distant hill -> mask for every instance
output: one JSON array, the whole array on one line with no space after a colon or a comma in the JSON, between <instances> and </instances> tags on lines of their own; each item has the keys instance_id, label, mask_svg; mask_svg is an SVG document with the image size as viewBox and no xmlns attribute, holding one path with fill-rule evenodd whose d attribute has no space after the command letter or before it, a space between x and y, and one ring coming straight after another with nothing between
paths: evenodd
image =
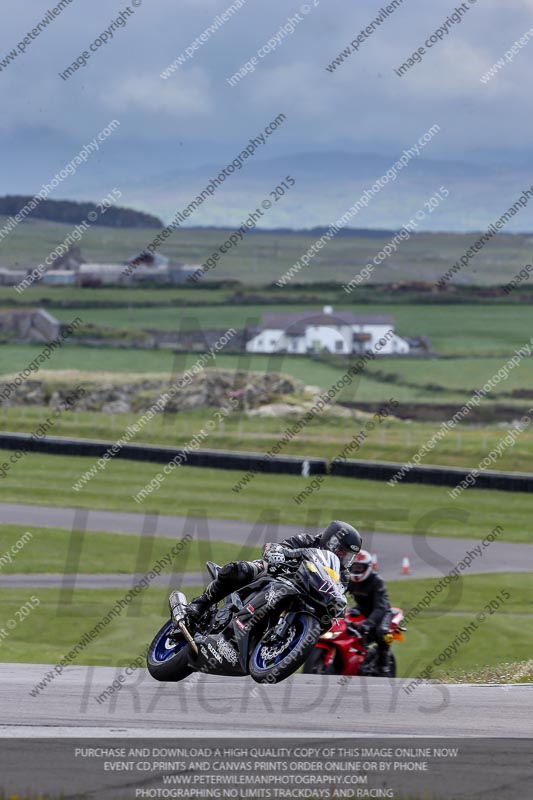
<instances>
[{"instance_id":1,"label":"distant hill","mask_svg":"<svg viewBox=\"0 0 533 800\"><path fill-rule=\"evenodd\" d=\"M256 228L249 231L248 235L267 233L277 235L296 235L311 236L318 238L327 233L329 227L314 227L312 228L268 228L266 229ZM375 239L392 238L399 230L356 228L347 227L339 230L337 237L356 237L368 239ZM221 231L225 232L229 229L223 226L195 226L186 229L192 232L195 231Z\"/></svg>"},{"instance_id":2,"label":"distant hill","mask_svg":"<svg viewBox=\"0 0 533 800\"><path fill-rule=\"evenodd\" d=\"M96 204L91 202L79 202L67 200L42 200L28 217L34 219L38 218L53 222L66 223L73 225L83 222L91 212L97 212L97 218L93 224L105 227L122 228L163 228L163 222L155 216L128 208L117 206L110 206L103 215ZM8 195L0 198L0 215L14 216L27 204L34 198L30 196Z\"/></svg>"},{"instance_id":3,"label":"distant hill","mask_svg":"<svg viewBox=\"0 0 533 800\"><path fill-rule=\"evenodd\" d=\"M259 220L258 227L272 229L309 229L328 226L348 210L378 178L387 172L400 154L383 157L370 154L324 153L304 153L291 156L270 157L266 150L252 159L220 185L213 195L190 215L183 227L197 226L238 227L265 199L273 203ZM419 211L426 211L418 227L419 232L467 232L483 230L502 215L533 182L533 163L516 165L494 162L483 164L442 161L434 158L431 143L419 158L415 157L396 179L374 196L367 205L349 224L352 228L398 230ZM224 165L214 162L197 169L166 169L164 173L145 176L134 173L119 183L125 201L129 206L150 208L167 222L195 198ZM530 210L525 208L509 222L505 230L512 233L533 231ZM442 185L448 189L450 197L431 212L426 205ZM277 200L270 193L290 174L297 183ZM72 196L83 198L88 195L74 191Z\"/></svg>"}]
</instances>

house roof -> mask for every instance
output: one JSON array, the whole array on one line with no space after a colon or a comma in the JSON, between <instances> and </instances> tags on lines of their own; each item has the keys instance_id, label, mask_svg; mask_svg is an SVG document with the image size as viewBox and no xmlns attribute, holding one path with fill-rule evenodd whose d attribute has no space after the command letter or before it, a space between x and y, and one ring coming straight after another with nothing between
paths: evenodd
<instances>
[{"instance_id":1,"label":"house roof","mask_svg":"<svg viewBox=\"0 0 533 800\"><path fill-rule=\"evenodd\" d=\"M144 264L151 266L165 266L169 264L169 258L158 252L153 253L153 254L148 251L142 251L129 258L125 263L127 264L136 263L137 265Z\"/></svg>"},{"instance_id":2,"label":"house roof","mask_svg":"<svg viewBox=\"0 0 533 800\"><path fill-rule=\"evenodd\" d=\"M280 329L286 331L291 335L300 335L304 333L306 328L311 325L366 325L370 324L385 325L394 325L394 317L390 315L374 314L356 314L350 311L335 311L328 313L307 310L303 312L291 313L267 313L262 316L260 330L273 329Z\"/></svg>"}]
</instances>

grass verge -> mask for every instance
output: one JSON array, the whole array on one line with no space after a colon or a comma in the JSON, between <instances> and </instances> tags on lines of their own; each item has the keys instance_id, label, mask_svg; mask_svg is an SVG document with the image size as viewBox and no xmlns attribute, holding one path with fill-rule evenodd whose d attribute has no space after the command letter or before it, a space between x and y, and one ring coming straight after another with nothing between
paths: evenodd
<instances>
[{"instance_id":1,"label":"grass verge","mask_svg":"<svg viewBox=\"0 0 533 800\"><path fill-rule=\"evenodd\" d=\"M486 666L475 671L446 671L440 679L444 682L479 684L495 683L502 684L527 683L533 683L533 660L526 661L504 662L490 666Z\"/></svg>"},{"instance_id":2,"label":"grass verge","mask_svg":"<svg viewBox=\"0 0 533 800\"><path fill-rule=\"evenodd\" d=\"M39 528L31 527L31 537L23 548L11 556L12 561L3 566L2 574L34 573L63 574L76 571L82 574L147 573L158 560L164 560L180 536L176 533L176 539L85 531L71 531L54 528ZM235 558L236 551L241 559L252 559L260 556L260 549L243 545L238 547L230 543L215 541L207 543L192 539L170 563L162 565L162 572L185 572L204 571L206 558L224 564ZM27 529L21 526L1 525L0 530L0 557L9 552L11 547L22 538ZM77 558L80 565L76 568Z\"/></svg>"},{"instance_id":3,"label":"grass verge","mask_svg":"<svg viewBox=\"0 0 533 800\"><path fill-rule=\"evenodd\" d=\"M288 524L318 526L337 518L352 520L363 530L381 530L395 533L422 534L460 538L483 538L499 523L504 529L501 541L532 542L531 519L533 512L532 494L470 489L452 501L444 487L401 484L394 486L381 482L325 476L319 492L313 492L304 503L296 503L295 498L309 483L311 478L296 476L259 474L239 493L231 490L242 477L241 472L180 466L143 503L136 503L133 498L160 470L161 465L114 459L80 491L74 491L71 486L95 463L92 458L36 454L27 454L2 480L2 501L9 502L165 514L260 522L276 522ZM0 463L5 459L0 450Z\"/></svg>"},{"instance_id":4,"label":"grass verge","mask_svg":"<svg viewBox=\"0 0 533 800\"><path fill-rule=\"evenodd\" d=\"M341 454L346 445L362 431L366 438L359 437L359 447L347 457L405 463L432 437L439 426L438 422L403 421L390 418L386 419L359 412L353 418L324 413L307 425L306 429L284 447L285 454L332 459ZM207 448L255 452L266 452L277 443L285 430L301 416L301 412L295 415L280 417L250 417L234 412L218 423L204 443ZM441 439L426 460L445 466L473 468L493 449L497 448L510 429L509 425L462 425ZM176 414L159 414L153 417L134 439L134 443L164 444L170 446L183 446L210 421L215 421L213 407L201 410L181 411ZM63 413L55 423L52 435L116 441L129 426L138 422L140 413L109 414L89 411ZM6 408L0 414L0 429L32 434L50 414L49 409L27 406ZM499 470L527 472L533 470L533 432L524 431L512 447L504 448L496 466ZM368 421L375 422L375 430L368 432L363 429ZM516 418L521 416L517 409Z\"/></svg>"}]
</instances>

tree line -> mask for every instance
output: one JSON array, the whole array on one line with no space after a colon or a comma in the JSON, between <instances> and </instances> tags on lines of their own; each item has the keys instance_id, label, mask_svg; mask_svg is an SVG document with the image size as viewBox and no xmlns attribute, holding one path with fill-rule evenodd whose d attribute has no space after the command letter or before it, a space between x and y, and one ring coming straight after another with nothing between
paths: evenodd
<instances>
[{"instance_id":1,"label":"tree line","mask_svg":"<svg viewBox=\"0 0 533 800\"><path fill-rule=\"evenodd\" d=\"M118 228L164 228L163 222L158 218L150 214L118 206L111 206L106 209L105 214L101 214L101 209L95 203L64 200L51 200L47 199L41 201L29 216L33 218L37 218L60 223L67 223L73 225L79 224L86 220L90 212L94 212L99 215L93 224L102 226ZM0 215L14 216L34 198L30 196L7 195L0 198Z\"/></svg>"}]
</instances>

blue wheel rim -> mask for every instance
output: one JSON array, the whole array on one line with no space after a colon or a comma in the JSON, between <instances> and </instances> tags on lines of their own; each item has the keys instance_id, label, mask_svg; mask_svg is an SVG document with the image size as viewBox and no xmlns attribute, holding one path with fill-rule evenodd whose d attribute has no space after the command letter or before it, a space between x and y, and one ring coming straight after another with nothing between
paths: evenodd
<instances>
[{"instance_id":1,"label":"blue wheel rim","mask_svg":"<svg viewBox=\"0 0 533 800\"><path fill-rule=\"evenodd\" d=\"M154 660L159 663L163 663L169 660L186 647L187 643L185 639L180 640L178 639L174 645L169 648L168 635L173 624L170 621L162 630L152 648L152 656Z\"/></svg>"},{"instance_id":2,"label":"blue wheel rim","mask_svg":"<svg viewBox=\"0 0 533 800\"><path fill-rule=\"evenodd\" d=\"M297 627L296 637L295 635L287 648L273 659L267 662L261 657L261 650L264 645L260 642L255 649L253 657L254 668L260 671L266 671L278 665L290 655L305 635L308 628L308 620L304 617L298 617L294 620Z\"/></svg>"}]
</instances>

